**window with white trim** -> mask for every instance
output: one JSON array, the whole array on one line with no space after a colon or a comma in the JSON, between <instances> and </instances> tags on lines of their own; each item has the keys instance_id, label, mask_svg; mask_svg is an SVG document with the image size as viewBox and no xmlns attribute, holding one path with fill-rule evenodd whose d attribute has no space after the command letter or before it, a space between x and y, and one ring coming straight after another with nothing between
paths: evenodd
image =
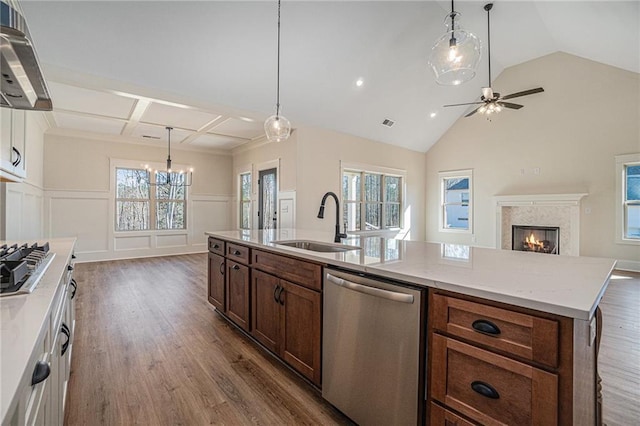
<instances>
[{"instance_id":1,"label":"window with white trim","mask_svg":"<svg viewBox=\"0 0 640 426\"><path fill-rule=\"evenodd\" d=\"M350 232L383 230L400 228L402 224L403 189L404 175L377 171L359 170L348 168L342 168L342 188L343 220L346 230Z\"/></svg>"},{"instance_id":2,"label":"window with white trim","mask_svg":"<svg viewBox=\"0 0 640 426\"><path fill-rule=\"evenodd\" d=\"M459 170L461 171L443 172L439 172L440 186L441 190L440 209L440 231L465 232L472 233L472 170Z\"/></svg>"},{"instance_id":3,"label":"window with white trim","mask_svg":"<svg viewBox=\"0 0 640 426\"><path fill-rule=\"evenodd\" d=\"M239 229L250 229L251 227L251 172L247 172L239 174Z\"/></svg>"},{"instance_id":4,"label":"window with white trim","mask_svg":"<svg viewBox=\"0 0 640 426\"><path fill-rule=\"evenodd\" d=\"M142 168L126 168L116 167L115 173L116 185L115 205L116 209L115 222L115 231L169 230L186 228L186 187L180 183L184 183L185 175L178 173L171 173L170 180L175 185L154 185L155 182L167 182L168 173L160 171L152 173Z\"/></svg>"},{"instance_id":5,"label":"window with white trim","mask_svg":"<svg viewBox=\"0 0 640 426\"><path fill-rule=\"evenodd\" d=\"M618 203L617 213L618 242L635 243L640 243L640 154L616 156L617 183Z\"/></svg>"}]
</instances>

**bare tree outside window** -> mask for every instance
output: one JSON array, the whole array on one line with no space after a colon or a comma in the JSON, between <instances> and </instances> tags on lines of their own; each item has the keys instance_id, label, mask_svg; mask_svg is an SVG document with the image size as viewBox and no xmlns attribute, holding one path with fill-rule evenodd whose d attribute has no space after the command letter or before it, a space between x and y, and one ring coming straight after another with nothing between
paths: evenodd
<instances>
[{"instance_id":1,"label":"bare tree outside window","mask_svg":"<svg viewBox=\"0 0 640 426\"><path fill-rule=\"evenodd\" d=\"M186 229L186 189L184 185L185 175L178 173L171 173L170 179L173 185L161 185L153 186L149 184L151 176L146 169L116 168L116 218L115 231L141 231L154 229L159 230ZM167 182L168 172L156 172L153 176L156 182Z\"/></svg>"}]
</instances>

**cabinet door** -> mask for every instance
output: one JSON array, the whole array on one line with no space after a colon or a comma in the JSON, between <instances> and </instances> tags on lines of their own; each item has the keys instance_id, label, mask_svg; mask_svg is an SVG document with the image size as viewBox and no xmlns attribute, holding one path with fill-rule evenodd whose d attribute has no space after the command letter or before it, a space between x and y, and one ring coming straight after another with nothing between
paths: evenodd
<instances>
[{"instance_id":1,"label":"cabinet door","mask_svg":"<svg viewBox=\"0 0 640 426\"><path fill-rule=\"evenodd\" d=\"M13 110L12 135L12 149L13 161L15 161L14 172L15 175L22 178L26 177L26 112L22 110Z\"/></svg>"},{"instance_id":2,"label":"cabinet door","mask_svg":"<svg viewBox=\"0 0 640 426\"><path fill-rule=\"evenodd\" d=\"M280 331L281 355L285 361L315 384L320 385L321 377L321 366L320 362L321 354L321 293L303 287L280 279L280 285L285 289L279 296L281 303L281 322Z\"/></svg>"},{"instance_id":3,"label":"cabinet door","mask_svg":"<svg viewBox=\"0 0 640 426\"><path fill-rule=\"evenodd\" d=\"M250 306L249 291L250 287L249 274L249 268L246 266L227 259L226 264L226 312L229 318L246 331L249 331L249 318Z\"/></svg>"},{"instance_id":4,"label":"cabinet door","mask_svg":"<svg viewBox=\"0 0 640 426\"><path fill-rule=\"evenodd\" d=\"M263 272L253 269L252 274L252 335L266 347L275 353L279 352L280 309L280 305L276 298L282 290L279 284L279 278Z\"/></svg>"},{"instance_id":5,"label":"cabinet door","mask_svg":"<svg viewBox=\"0 0 640 426\"><path fill-rule=\"evenodd\" d=\"M12 116L13 110L6 108L0 108L0 166L1 169L8 172L13 173L12 156Z\"/></svg>"},{"instance_id":6,"label":"cabinet door","mask_svg":"<svg viewBox=\"0 0 640 426\"><path fill-rule=\"evenodd\" d=\"M208 301L219 310L224 312L225 292L225 260L222 256L209 252L209 258L208 275L209 279L208 288Z\"/></svg>"}]
</instances>

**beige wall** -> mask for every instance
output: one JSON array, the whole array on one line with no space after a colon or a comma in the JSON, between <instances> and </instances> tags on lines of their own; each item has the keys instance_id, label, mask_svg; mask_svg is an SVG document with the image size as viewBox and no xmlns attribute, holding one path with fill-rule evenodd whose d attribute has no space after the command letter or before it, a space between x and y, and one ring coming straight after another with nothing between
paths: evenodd
<instances>
[{"instance_id":1,"label":"beige wall","mask_svg":"<svg viewBox=\"0 0 640 426\"><path fill-rule=\"evenodd\" d=\"M44 154L46 161L44 167L44 178L46 190L67 190L108 191L110 186L109 169L110 159L135 160L141 163L150 162L165 163L167 154L166 144L156 147L126 143L119 143L97 138L86 138L47 134ZM231 184L230 180L232 161L230 156L216 155L203 152L180 150L172 147L172 159L174 164L191 165L195 170L191 192L198 195L231 195Z\"/></svg>"},{"instance_id":2,"label":"beige wall","mask_svg":"<svg viewBox=\"0 0 640 426\"><path fill-rule=\"evenodd\" d=\"M47 236L51 238L73 236L78 238L76 248L80 261L127 258L206 251L205 231L226 229L230 228L232 157L172 148L172 159L175 166L182 165L194 167L193 184L189 189L186 209L187 229L164 231L114 232L115 214L112 161L129 160L132 166L149 162L165 163L167 153L166 148L117 142L103 139L96 135L86 137L55 134L46 134L44 148L45 223Z\"/></svg>"},{"instance_id":3,"label":"beige wall","mask_svg":"<svg viewBox=\"0 0 640 426\"><path fill-rule=\"evenodd\" d=\"M297 175L297 228L332 230L335 223L335 211L329 200L324 220L316 218L321 200L325 192L332 191L339 195L341 187L340 162L356 163L405 170L407 174L405 185L407 192L405 196L405 212L410 214L410 220L405 225L409 231L407 238L418 240L424 239L425 231L424 221L425 189L424 179L425 173L424 153L409 150L325 129L307 127L298 130Z\"/></svg>"},{"instance_id":4,"label":"beige wall","mask_svg":"<svg viewBox=\"0 0 640 426\"><path fill-rule=\"evenodd\" d=\"M480 115L459 119L426 154L427 184L427 240L444 241L495 247L495 211L492 197L499 195L564 193L588 193L581 205L580 254L640 261L639 246L615 244L615 155L640 152L640 75L563 53L555 53L505 70L493 84L494 90L505 94L542 86L546 92L512 100L525 106L520 111L506 110L489 120ZM439 200L438 171L474 169L475 237L438 232L438 204ZM539 175L533 172L538 167Z\"/></svg>"}]
</instances>

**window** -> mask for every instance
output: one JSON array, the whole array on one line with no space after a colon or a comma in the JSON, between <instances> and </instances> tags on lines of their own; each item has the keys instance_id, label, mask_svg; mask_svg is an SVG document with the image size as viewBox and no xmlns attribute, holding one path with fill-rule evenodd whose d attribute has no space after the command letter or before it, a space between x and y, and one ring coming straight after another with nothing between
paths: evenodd
<instances>
[{"instance_id":1,"label":"window","mask_svg":"<svg viewBox=\"0 0 640 426\"><path fill-rule=\"evenodd\" d=\"M462 170L464 171L446 172L439 173L441 189L440 228L443 231L472 232L472 170Z\"/></svg>"},{"instance_id":2,"label":"window","mask_svg":"<svg viewBox=\"0 0 640 426\"><path fill-rule=\"evenodd\" d=\"M116 168L116 231L134 231L182 229L186 228L185 212L186 196L186 187L182 185L150 185L150 174L146 169L123 168ZM159 172L152 174L155 182L165 182L170 178L173 183L184 183L185 175L178 173Z\"/></svg>"},{"instance_id":3,"label":"window","mask_svg":"<svg viewBox=\"0 0 640 426\"><path fill-rule=\"evenodd\" d=\"M631 243L640 243L640 154L616 156L618 204L618 216L617 220L618 228L618 242Z\"/></svg>"},{"instance_id":4,"label":"window","mask_svg":"<svg viewBox=\"0 0 640 426\"><path fill-rule=\"evenodd\" d=\"M402 191L403 177L382 173L358 170L343 169L342 180L343 220L347 231L371 231L401 227Z\"/></svg>"},{"instance_id":5,"label":"window","mask_svg":"<svg viewBox=\"0 0 640 426\"><path fill-rule=\"evenodd\" d=\"M251 171L246 173L241 173L239 181L240 196L239 221L239 228L244 229L251 229Z\"/></svg>"}]
</instances>

